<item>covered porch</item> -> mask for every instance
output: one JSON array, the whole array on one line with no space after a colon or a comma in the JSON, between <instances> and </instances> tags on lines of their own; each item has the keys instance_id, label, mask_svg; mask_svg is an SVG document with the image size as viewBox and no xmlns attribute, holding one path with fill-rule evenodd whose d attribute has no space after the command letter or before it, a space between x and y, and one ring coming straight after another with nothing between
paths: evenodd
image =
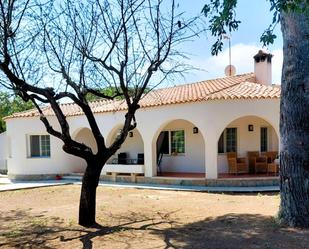
<instances>
[{"instance_id":1,"label":"covered porch","mask_svg":"<svg viewBox=\"0 0 309 249\"><path fill-rule=\"evenodd\" d=\"M145 174L144 155L144 144L143 139L138 129L133 129L135 130L130 131L125 141L122 145L120 149L109 159L107 163L104 167L101 173L103 175L112 175L114 181L118 174L119 175L131 175L132 181L136 181L136 176ZM118 125L112 130L108 136L107 140L107 144L110 146L120 133L122 125Z\"/></svg>"},{"instance_id":2,"label":"covered porch","mask_svg":"<svg viewBox=\"0 0 309 249\"><path fill-rule=\"evenodd\" d=\"M112 176L115 182L117 176L130 176L135 182L137 176L149 178L168 179L195 179L199 180L222 179L231 179L235 180L244 179L267 179L278 178L279 172L278 164L275 160L279 151L279 141L276 129L268 122L262 118L248 115L243 117L238 118L214 132L207 132L207 126L202 127L204 123L197 125L188 120L180 119L170 120L164 123L153 133L148 134L142 130L135 129L129 133L124 143L121 147L110 159L104 167L102 171L102 175L107 176ZM90 130L87 127L79 130L75 136L76 140L83 142L96 151L95 142ZM106 142L108 146L112 143L119 134L122 125L118 125L113 127L108 134ZM146 149L151 141L154 141L154 150ZM147 158L153 158L155 163L147 163ZM153 174L149 174L150 169L154 169ZM212 136L207 136L204 134L212 134ZM213 170L217 174L211 174ZM144 151L144 142L146 150ZM212 160L208 160L211 156Z\"/></svg>"},{"instance_id":3,"label":"covered porch","mask_svg":"<svg viewBox=\"0 0 309 249\"><path fill-rule=\"evenodd\" d=\"M121 147L108 161L102 170L101 175L111 175L115 178L116 174L123 174L130 175L135 178L137 174L138 175L144 175L145 171L144 158L144 145L142 137L138 130L134 129L133 131L129 132L128 136L125 141ZM74 132L72 136L79 142L83 143L90 147L96 154L97 148L95 139L90 129L86 127L83 127ZM120 128L121 130L121 125L118 125L112 129L107 137L107 146L110 146L111 144L119 134ZM76 166L76 170L72 173L83 173L86 167L86 162L80 159L76 159L74 163Z\"/></svg>"},{"instance_id":4,"label":"covered porch","mask_svg":"<svg viewBox=\"0 0 309 249\"><path fill-rule=\"evenodd\" d=\"M160 130L156 142L157 176L163 176L176 177L180 176L185 177L196 177L205 178L206 169L205 166L205 145L204 138L198 127L189 121L180 119L174 120L167 123Z\"/></svg>"},{"instance_id":5,"label":"covered porch","mask_svg":"<svg viewBox=\"0 0 309 249\"><path fill-rule=\"evenodd\" d=\"M218 170L218 174L219 178L250 177L271 177L279 175L279 139L276 131L272 125L260 117L254 116L245 116L232 121L222 132L218 141L218 154L217 158Z\"/></svg>"},{"instance_id":6,"label":"covered porch","mask_svg":"<svg viewBox=\"0 0 309 249\"><path fill-rule=\"evenodd\" d=\"M248 115L234 120L227 125L221 133L217 141L217 179L241 179L245 178L252 179L279 178L279 140L277 132L271 124L262 118ZM203 179L208 178L206 169L212 165L206 165L206 161L205 146L204 139L199 129L189 122L182 120L175 120L164 127L157 141L157 151L159 151L160 136L165 133L167 137L165 143L163 138L160 139L167 145L163 146L161 158L158 152L158 170L157 177ZM172 130L182 130L184 131L184 154L179 154L185 158L180 158L178 154L174 155L170 152L172 144L167 142L173 139L167 131ZM199 161L203 163L200 167L201 171L194 171ZM186 158L190 158L186 162L189 167L179 167L184 163Z\"/></svg>"}]
</instances>

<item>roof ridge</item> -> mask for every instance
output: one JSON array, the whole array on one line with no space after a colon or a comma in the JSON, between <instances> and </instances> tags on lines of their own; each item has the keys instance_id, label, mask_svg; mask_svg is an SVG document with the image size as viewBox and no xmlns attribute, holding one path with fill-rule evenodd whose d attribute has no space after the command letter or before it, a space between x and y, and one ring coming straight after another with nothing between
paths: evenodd
<instances>
[{"instance_id":1,"label":"roof ridge","mask_svg":"<svg viewBox=\"0 0 309 249\"><path fill-rule=\"evenodd\" d=\"M253 71L249 73L237 74L238 75L228 76L223 76L218 78L203 80L195 82L193 82L172 86L156 89L154 91L150 91L149 93L158 91L168 89L181 87L186 86L198 84L202 83L206 83L211 81L224 80L231 78L237 78L241 77L250 76L252 77L255 76ZM247 77L249 78L251 77ZM252 83L254 83L253 81Z\"/></svg>"},{"instance_id":2,"label":"roof ridge","mask_svg":"<svg viewBox=\"0 0 309 249\"><path fill-rule=\"evenodd\" d=\"M156 95L157 97L161 98L160 93L160 91L169 90L174 88L175 89L176 89L188 86L197 85L203 83L209 83L212 81L220 81L229 79L234 78L232 79L236 78L248 76L247 80L250 78L255 76L254 72L251 72L247 73L230 76L226 76L213 79L204 80L200 81L183 84L178 85L174 86L166 87L154 90L144 94L141 99L141 100L147 96L147 95L152 94ZM227 89L225 88L221 89L219 89L216 91L208 94L202 98L198 98L197 101L200 101L205 100L212 94L214 94ZM232 87L242 82L238 82L226 88ZM256 82L251 82L254 83Z\"/></svg>"},{"instance_id":3,"label":"roof ridge","mask_svg":"<svg viewBox=\"0 0 309 249\"><path fill-rule=\"evenodd\" d=\"M280 90L281 86L282 85L274 84L270 85L266 85L261 83L248 81L242 81L244 82L239 82L239 84L249 84L262 86L268 88L279 88Z\"/></svg>"},{"instance_id":4,"label":"roof ridge","mask_svg":"<svg viewBox=\"0 0 309 249\"><path fill-rule=\"evenodd\" d=\"M207 100L208 97L212 95L228 89L236 86L237 85L241 84L243 82L239 82L235 83L229 86L219 89L218 90L208 94L199 100Z\"/></svg>"}]
</instances>

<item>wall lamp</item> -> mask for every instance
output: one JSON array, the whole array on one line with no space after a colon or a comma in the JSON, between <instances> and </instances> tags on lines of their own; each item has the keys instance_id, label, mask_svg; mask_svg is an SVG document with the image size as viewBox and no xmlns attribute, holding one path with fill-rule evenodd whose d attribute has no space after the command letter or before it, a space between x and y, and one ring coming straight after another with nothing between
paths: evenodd
<instances>
[{"instance_id":1,"label":"wall lamp","mask_svg":"<svg viewBox=\"0 0 309 249\"><path fill-rule=\"evenodd\" d=\"M197 134L198 132L198 128L197 127L193 127L193 134Z\"/></svg>"}]
</instances>

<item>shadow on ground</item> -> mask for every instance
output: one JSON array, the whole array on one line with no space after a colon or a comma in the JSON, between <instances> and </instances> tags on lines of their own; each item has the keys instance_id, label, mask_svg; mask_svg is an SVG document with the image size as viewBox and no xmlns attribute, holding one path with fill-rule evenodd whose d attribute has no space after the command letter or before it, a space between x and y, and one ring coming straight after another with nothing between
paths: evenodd
<instances>
[{"instance_id":1,"label":"shadow on ground","mask_svg":"<svg viewBox=\"0 0 309 249\"><path fill-rule=\"evenodd\" d=\"M229 214L214 218L208 218L197 222L182 224L173 219L173 213L157 213L152 217L146 217L141 214L133 213L120 217L113 217L113 219L118 220L118 225L113 225L106 227L102 226L98 226L94 228L85 228L65 222L61 219L53 217L49 217L42 213L38 215L31 214L31 210L12 210L6 214L0 213L0 247L9 248L64 248L68 247L73 248L152 248L182 248L189 249L209 248L213 249L254 248L265 248L277 249L290 248L294 249L303 248L309 248L309 230L291 229L279 226L273 217L248 214Z\"/></svg>"},{"instance_id":2,"label":"shadow on ground","mask_svg":"<svg viewBox=\"0 0 309 249\"><path fill-rule=\"evenodd\" d=\"M274 218L269 216L265 216L248 214L228 214L226 215L214 218L209 218L198 222L186 224L182 226L168 229L158 234L163 234L166 245L166 248L184 248L189 249L207 248L212 249L216 248L220 249L247 248L269 248L276 249L289 248L298 249L309 248L309 230L291 229L280 226Z\"/></svg>"}]
</instances>

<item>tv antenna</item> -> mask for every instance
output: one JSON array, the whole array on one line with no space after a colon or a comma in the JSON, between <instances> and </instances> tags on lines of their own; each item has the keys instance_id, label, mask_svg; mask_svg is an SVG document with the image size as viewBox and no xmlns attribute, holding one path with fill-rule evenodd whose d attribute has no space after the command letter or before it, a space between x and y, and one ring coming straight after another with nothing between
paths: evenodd
<instances>
[{"instance_id":1,"label":"tv antenna","mask_svg":"<svg viewBox=\"0 0 309 249\"><path fill-rule=\"evenodd\" d=\"M236 74L236 70L235 65L234 67L231 63L231 36L226 34L225 33L222 37L223 39L227 39L229 43L229 64L225 69L225 75L228 76L234 76Z\"/></svg>"}]
</instances>

